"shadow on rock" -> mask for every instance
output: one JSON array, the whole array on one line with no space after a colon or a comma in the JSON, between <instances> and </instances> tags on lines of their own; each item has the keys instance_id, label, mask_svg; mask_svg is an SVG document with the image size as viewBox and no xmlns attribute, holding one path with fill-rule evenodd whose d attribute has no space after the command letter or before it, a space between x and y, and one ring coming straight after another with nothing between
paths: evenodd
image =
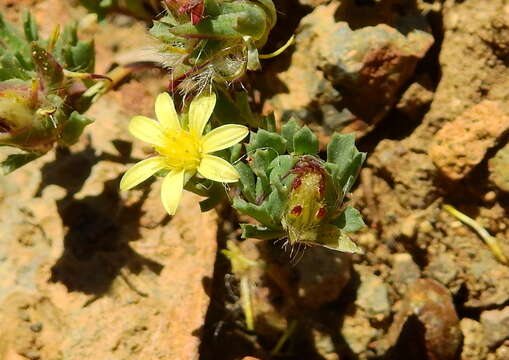
<instances>
[{"instance_id":1,"label":"shadow on rock","mask_svg":"<svg viewBox=\"0 0 509 360\"><path fill-rule=\"evenodd\" d=\"M44 165L41 170L41 182L35 196L38 197L42 196L42 191L49 185L57 185L65 189L72 194L77 193L82 187L91 172L92 168L99 160L90 144L82 151L73 153L67 148L57 148L55 152L56 156L55 160Z\"/></svg>"},{"instance_id":2,"label":"shadow on rock","mask_svg":"<svg viewBox=\"0 0 509 360\"><path fill-rule=\"evenodd\" d=\"M139 201L128 207L123 207L118 192L119 178L105 182L103 192L96 196L88 196L82 199L75 199L71 194L57 202L58 210L64 224L69 230L64 239L64 251L61 257L52 268L50 281L63 283L69 291L77 291L98 296L105 294L109 289L113 281L120 273L122 268L126 267L131 272L137 274L146 268L159 275L163 266L136 253L129 245L129 241L139 238L139 224L138 220L141 216L141 207L148 194L148 189Z\"/></svg>"}]
</instances>

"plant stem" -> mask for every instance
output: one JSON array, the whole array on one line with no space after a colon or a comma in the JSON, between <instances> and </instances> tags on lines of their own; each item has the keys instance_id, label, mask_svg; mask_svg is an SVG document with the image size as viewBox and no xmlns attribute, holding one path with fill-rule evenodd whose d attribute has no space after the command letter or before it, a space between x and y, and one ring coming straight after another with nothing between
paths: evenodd
<instances>
[{"instance_id":1,"label":"plant stem","mask_svg":"<svg viewBox=\"0 0 509 360\"><path fill-rule=\"evenodd\" d=\"M292 320L290 324L278 341L271 353L271 356L274 356L278 354L283 346L286 342L292 335L295 330L297 325L297 321L296 320Z\"/></svg>"},{"instance_id":2,"label":"plant stem","mask_svg":"<svg viewBox=\"0 0 509 360\"><path fill-rule=\"evenodd\" d=\"M509 264L508 260L500 246L496 237L490 235L486 229L481 226L478 222L464 214L452 206L453 205L444 204L442 208L452 215L465 224L469 226L474 229L485 242L488 246L498 261L506 265Z\"/></svg>"},{"instance_id":3,"label":"plant stem","mask_svg":"<svg viewBox=\"0 0 509 360\"><path fill-rule=\"evenodd\" d=\"M240 280L240 294L241 304L245 317L246 327L248 331L254 331L254 321L252 307L251 296L248 276L243 275Z\"/></svg>"}]
</instances>

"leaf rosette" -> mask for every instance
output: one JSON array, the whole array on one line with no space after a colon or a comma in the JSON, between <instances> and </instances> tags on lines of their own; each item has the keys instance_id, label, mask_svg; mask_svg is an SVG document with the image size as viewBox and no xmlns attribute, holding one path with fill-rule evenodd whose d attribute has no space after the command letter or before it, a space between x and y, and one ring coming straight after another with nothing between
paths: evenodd
<instances>
[{"instance_id":1,"label":"leaf rosette","mask_svg":"<svg viewBox=\"0 0 509 360\"><path fill-rule=\"evenodd\" d=\"M235 164L240 175L241 196L234 199L233 207L238 211L255 219L259 224L241 224L243 236L262 239L273 239L286 238L289 245L323 246L335 250L353 253L363 252L347 235L364 227L364 223L358 210L344 204L347 195L354 184L365 158L366 154L358 151L355 145L355 138L353 134L334 134L327 148L327 161L322 160L318 155L319 147L317 138L309 128L299 126L296 121L292 120L282 127L281 135L263 130L251 134L250 142L247 146L248 161Z\"/></svg>"}]
</instances>

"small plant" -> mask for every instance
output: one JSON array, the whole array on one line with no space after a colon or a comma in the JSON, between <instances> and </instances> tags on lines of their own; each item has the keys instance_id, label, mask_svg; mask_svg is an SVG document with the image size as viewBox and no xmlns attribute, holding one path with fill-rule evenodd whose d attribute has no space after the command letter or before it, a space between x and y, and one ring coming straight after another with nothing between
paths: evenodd
<instances>
[{"instance_id":1,"label":"small plant","mask_svg":"<svg viewBox=\"0 0 509 360\"><path fill-rule=\"evenodd\" d=\"M248 162L235 165L240 174L241 197L234 198L233 206L240 212L250 216L258 221L259 225L241 224L243 236L264 239L273 239L286 238L286 245L317 245L336 250L355 253L361 252L360 248L349 239L347 233L355 231L364 226L360 213L352 207L343 205L345 198L355 181L366 155L358 151L354 144L354 136L334 134L327 148L327 161L318 158L319 147L318 140L309 128L299 126L293 119L283 126L281 135L264 130L253 133L247 146Z\"/></svg>"},{"instance_id":2,"label":"small plant","mask_svg":"<svg viewBox=\"0 0 509 360\"><path fill-rule=\"evenodd\" d=\"M76 25L67 25L61 33L58 25L49 39L40 39L37 26L30 14L25 11L23 22L24 35L0 17L0 93L0 145L16 146L25 153L11 155L2 163L3 173L8 173L45 153L55 145L70 145L76 142L86 125L93 121L82 114L90 105L100 89L93 79L99 77L92 74L95 58L93 41L78 41Z\"/></svg>"},{"instance_id":3,"label":"small plant","mask_svg":"<svg viewBox=\"0 0 509 360\"><path fill-rule=\"evenodd\" d=\"M277 20L276 11L272 0L252 0L244 1L222 0L165 0L166 14L156 22L149 32L163 43L160 50L163 63L171 73L170 90L178 90L184 94L193 92L197 93L209 88L212 83L229 83L238 79L248 70L259 70L260 66L258 50L266 43L270 32Z\"/></svg>"}]
</instances>

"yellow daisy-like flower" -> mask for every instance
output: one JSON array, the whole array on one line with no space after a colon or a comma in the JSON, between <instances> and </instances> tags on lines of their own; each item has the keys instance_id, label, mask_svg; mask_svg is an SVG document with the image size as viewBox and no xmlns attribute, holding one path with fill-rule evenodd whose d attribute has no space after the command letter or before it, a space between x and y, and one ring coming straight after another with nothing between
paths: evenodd
<instances>
[{"instance_id":1,"label":"yellow daisy-like flower","mask_svg":"<svg viewBox=\"0 0 509 360\"><path fill-rule=\"evenodd\" d=\"M212 153L233 146L249 134L248 127L232 124L224 125L214 129L206 134L202 134L215 106L216 98L214 93L202 95L194 99L190 104L188 116L188 128L183 128L176 112L172 98L166 93L160 93L156 99L155 110L158 121L142 116L134 116L129 125L129 131L137 138L153 145L158 155L139 162L129 169L124 175L120 183L120 190L128 190L144 181L157 172L164 169L170 170L163 180L161 194L162 202L167 212L171 215L175 214L186 181L198 172L202 177L215 181L229 183L238 181L239 175L237 171L230 163L219 157L210 154Z\"/></svg>"}]
</instances>

